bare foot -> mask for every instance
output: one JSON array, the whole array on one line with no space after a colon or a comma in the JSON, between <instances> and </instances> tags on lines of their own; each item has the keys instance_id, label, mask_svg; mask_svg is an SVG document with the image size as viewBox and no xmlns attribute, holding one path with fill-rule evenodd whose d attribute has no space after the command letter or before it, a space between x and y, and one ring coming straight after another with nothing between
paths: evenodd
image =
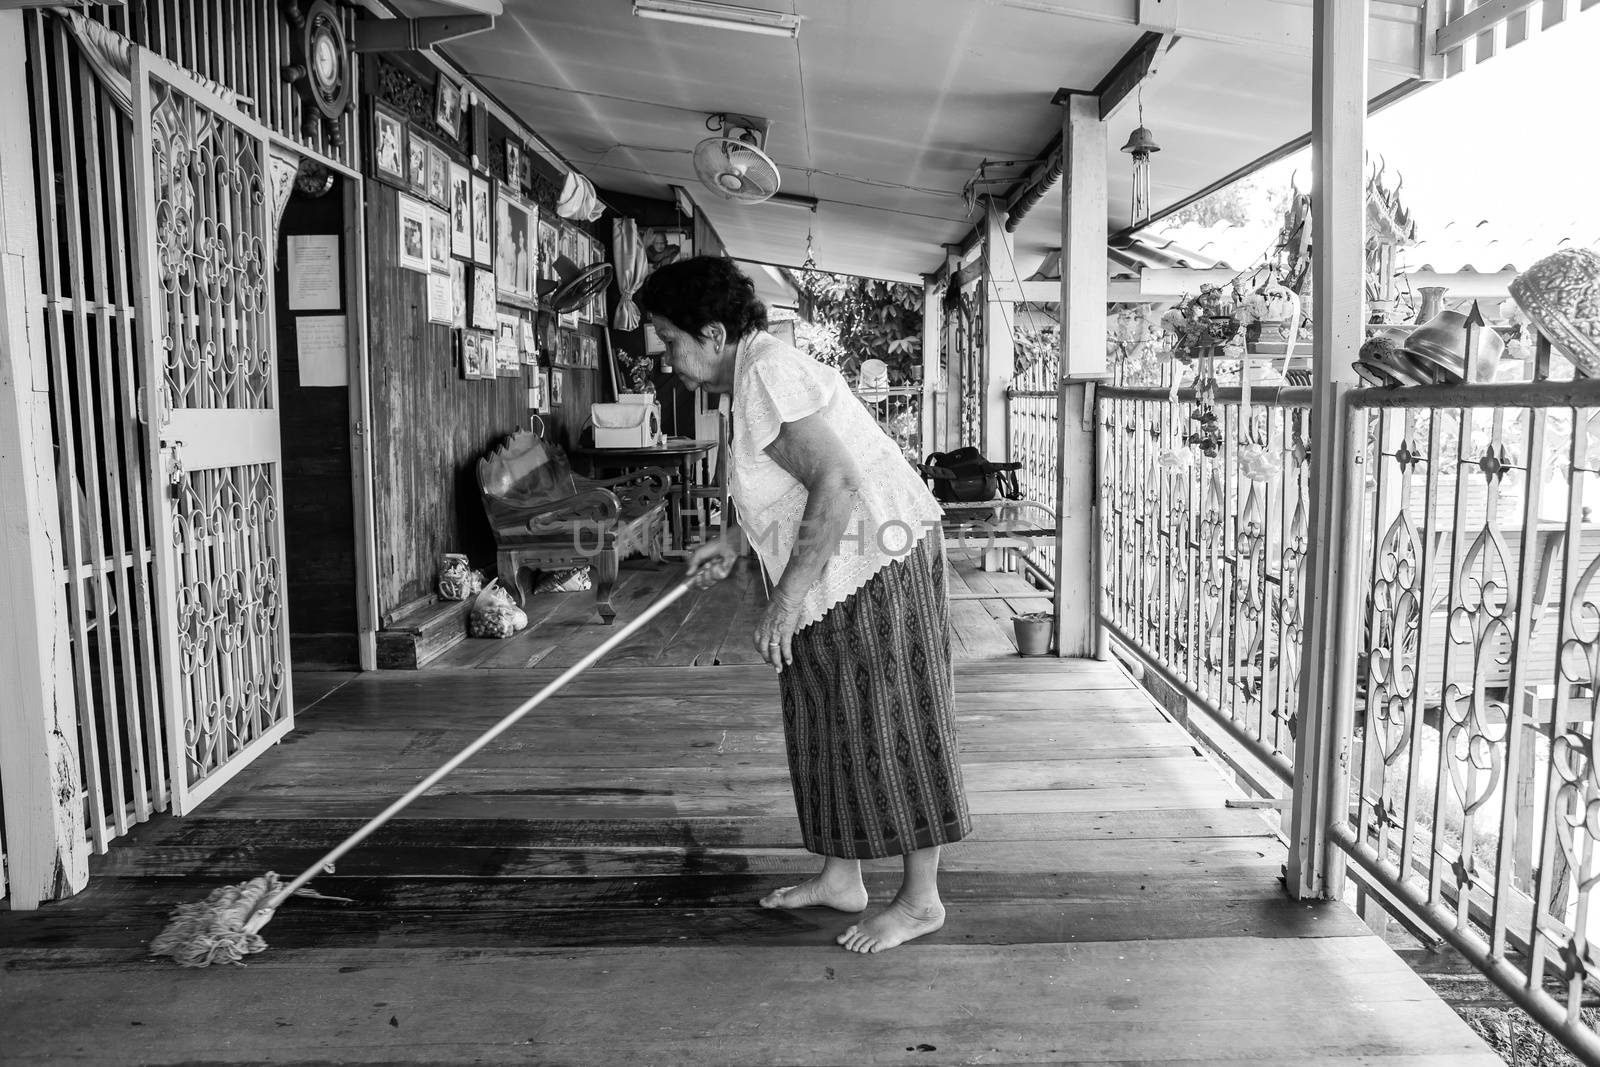
<instances>
[{"instance_id":1,"label":"bare foot","mask_svg":"<svg viewBox=\"0 0 1600 1067\"><path fill-rule=\"evenodd\" d=\"M791 909L820 906L853 913L863 911L868 905L868 894L861 880L835 882L826 880L820 875L795 886L783 887L775 890L761 899L761 907L772 909Z\"/></svg>"},{"instance_id":2,"label":"bare foot","mask_svg":"<svg viewBox=\"0 0 1600 1067\"><path fill-rule=\"evenodd\" d=\"M913 906L896 897L884 910L861 923L852 925L836 938L836 942L848 950L863 953L874 953L887 950L913 939L938 930L944 925L945 910L937 900L931 906Z\"/></svg>"}]
</instances>

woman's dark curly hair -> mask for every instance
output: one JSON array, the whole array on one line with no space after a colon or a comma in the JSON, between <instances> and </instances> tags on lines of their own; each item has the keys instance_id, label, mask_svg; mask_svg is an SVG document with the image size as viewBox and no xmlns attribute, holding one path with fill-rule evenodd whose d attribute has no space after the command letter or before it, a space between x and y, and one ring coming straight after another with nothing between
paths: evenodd
<instances>
[{"instance_id":1,"label":"woman's dark curly hair","mask_svg":"<svg viewBox=\"0 0 1600 1067\"><path fill-rule=\"evenodd\" d=\"M767 308L757 295L754 283L728 258L696 255L689 259L662 266L648 276L633 298L643 313L663 316L684 331L702 339L711 323L720 323L726 328L728 340L737 340L768 325Z\"/></svg>"}]
</instances>

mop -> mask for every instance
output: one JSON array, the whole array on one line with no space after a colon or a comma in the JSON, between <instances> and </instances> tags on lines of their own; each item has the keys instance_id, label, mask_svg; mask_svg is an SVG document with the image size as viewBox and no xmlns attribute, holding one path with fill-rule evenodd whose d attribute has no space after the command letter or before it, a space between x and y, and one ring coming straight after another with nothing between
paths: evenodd
<instances>
[{"instance_id":1,"label":"mop","mask_svg":"<svg viewBox=\"0 0 1600 1067\"><path fill-rule=\"evenodd\" d=\"M278 907L292 895L321 896L305 887L318 872L332 872L335 863L385 823L564 686L610 652L692 588L685 580L505 717L392 804L283 886L274 871L242 883L214 890L204 901L176 906L167 927L150 943L151 955L170 955L180 966L203 967L216 963L240 963L246 955L262 952L267 946L259 931L273 918Z\"/></svg>"}]
</instances>

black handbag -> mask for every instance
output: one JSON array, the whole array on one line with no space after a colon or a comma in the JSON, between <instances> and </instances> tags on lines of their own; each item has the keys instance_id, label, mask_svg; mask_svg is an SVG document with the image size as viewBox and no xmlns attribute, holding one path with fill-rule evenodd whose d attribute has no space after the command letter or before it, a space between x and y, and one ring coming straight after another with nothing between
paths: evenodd
<instances>
[{"instance_id":1,"label":"black handbag","mask_svg":"<svg viewBox=\"0 0 1600 1067\"><path fill-rule=\"evenodd\" d=\"M975 446L967 446L948 452L930 454L917 469L928 482L936 499L945 503L968 503L999 499L1019 500L1022 496L1015 472L1021 468L1021 462L996 463L987 460Z\"/></svg>"}]
</instances>

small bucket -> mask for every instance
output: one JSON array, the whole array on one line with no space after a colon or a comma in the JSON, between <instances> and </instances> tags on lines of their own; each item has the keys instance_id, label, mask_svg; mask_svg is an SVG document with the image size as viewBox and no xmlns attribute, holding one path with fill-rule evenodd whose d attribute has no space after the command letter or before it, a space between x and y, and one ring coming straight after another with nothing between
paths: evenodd
<instances>
[{"instance_id":1,"label":"small bucket","mask_svg":"<svg viewBox=\"0 0 1600 1067\"><path fill-rule=\"evenodd\" d=\"M1050 651L1053 626L1053 618L1044 612L1035 614L1014 616L1013 623L1019 656L1041 656L1048 655Z\"/></svg>"}]
</instances>

